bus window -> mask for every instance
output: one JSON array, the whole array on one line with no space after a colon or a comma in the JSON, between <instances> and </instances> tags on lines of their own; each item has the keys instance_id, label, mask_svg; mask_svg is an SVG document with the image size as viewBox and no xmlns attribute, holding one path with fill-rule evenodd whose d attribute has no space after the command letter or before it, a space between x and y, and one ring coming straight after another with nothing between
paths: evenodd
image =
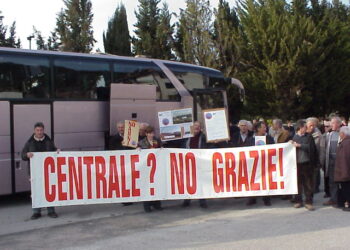
<instances>
[{"instance_id":1,"label":"bus window","mask_svg":"<svg viewBox=\"0 0 350 250\"><path fill-rule=\"evenodd\" d=\"M157 97L157 101L181 101L180 95L171 82L159 68L156 64L150 62L130 61L120 61L114 64L114 83L137 84L145 84L156 85Z\"/></svg>"},{"instance_id":2,"label":"bus window","mask_svg":"<svg viewBox=\"0 0 350 250\"><path fill-rule=\"evenodd\" d=\"M109 100L109 87L111 82L109 65L107 62L91 61L80 59L54 59L55 85L55 94L56 98L69 99L81 99L104 100Z\"/></svg>"},{"instance_id":3,"label":"bus window","mask_svg":"<svg viewBox=\"0 0 350 250\"><path fill-rule=\"evenodd\" d=\"M202 72L198 70L194 67L182 66L184 65L165 64L173 73L179 80L181 82L182 82L186 89L190 92L194 89L204 89L205 87L205 78Z\"/></svg>"},{"instance_id":4,"label":"bus window","mask_svg":"<svg viewBox=\"0 0 350 250\"><path fill-rule=\"evenodd\" d=\"M19 98L38 99L49 98L49 88L50 82L49 71L49 61L46 59L38 57L18 56L0 55L0 98L14 98L21 99Z\"/></svg>"}]
</instances>

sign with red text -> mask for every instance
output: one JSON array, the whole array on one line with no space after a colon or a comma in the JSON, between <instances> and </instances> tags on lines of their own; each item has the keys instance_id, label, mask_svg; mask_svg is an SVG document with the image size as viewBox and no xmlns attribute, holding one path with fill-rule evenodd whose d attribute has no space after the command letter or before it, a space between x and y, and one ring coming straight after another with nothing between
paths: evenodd
<instances>
[{"instance_id":1,"label":"sign with red text","mask_svg":"<svg viewBox=\"0 0 350 250\"><path fill-rule=\"evenodd\" d=\"M125 120L124 136L123 138L122 145L128 147L137 148L138 144L139 134L140 127L138 122L130 120Z\"/></svg>"},{"instance_id":2,"label":"sign with red text","mask_svg":"<svg viewBox=\"0 0 350 250\"><path fill-rule=\"evenodd\" d=\"M51 152L35 153L30 162L31 170L32 203L33 207L43 207L88 204L129 202L159 200L190 199L259 196L297 194L297 186L296 149L290 143L238 148L212 149L156 149L113 151L71 152Z\"/></svg>"}]
</instances>

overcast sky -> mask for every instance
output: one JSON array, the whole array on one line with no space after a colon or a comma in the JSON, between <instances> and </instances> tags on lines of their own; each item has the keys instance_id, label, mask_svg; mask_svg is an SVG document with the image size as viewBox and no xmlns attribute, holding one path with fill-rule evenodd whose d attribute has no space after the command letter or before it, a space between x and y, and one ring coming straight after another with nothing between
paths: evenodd
<instances>
[{"instance_id":1,"label":"overcast sky","mask_svg":"<svg viewBox=\"0 0 350 250\"><path fill-rule=\"evenodd\" d=\"M57 13L64 7L63 0L1 0L0 10L4 18L3 20L4 24L10 26L14 20L16 23L17 36L21 38L22 48L29 49L29 44L27 38L33 31L33 26L35 26L37 30L41 31L43 36L47 38L55 26ZM93 8L94 17L93 22L94 38L98 41L95 45L95 49L99 48L104 51L102 39L102 34L105 29L106 31L108 20L110 19L119 3L123 2L126 8L128 17L129 31L131 32L136 28L132 25L136 23L136 18L134 12L137 8L138 4L138 0L91 0ZM179 8L186 8L185 0L167 0L168 5L171 12L179 13ZM213 7L217 7L219 0L210 0L210 2ZM229 0L231 6L236 0ZM32 43L32 48L36 48L34 40ZM162 8L162 2L158 7ZM175 21L175 17L173 17L173 21Z\"/></svg>"}]
</instances>

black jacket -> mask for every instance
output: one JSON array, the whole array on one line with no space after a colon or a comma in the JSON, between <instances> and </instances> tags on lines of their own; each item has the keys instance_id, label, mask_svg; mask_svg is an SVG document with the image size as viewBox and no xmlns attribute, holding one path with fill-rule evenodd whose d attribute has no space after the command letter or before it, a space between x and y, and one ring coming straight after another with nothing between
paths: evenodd
<instances>
[{"instance_id":1,"label":"black jacket","mask_svg":"<svg viewBox=\"0 0 350 250\"><path fill-rule=\"evenodd\" d=\"M301 163L300 164L304 163L309 163L314 166L317 162L317 151L315 143L313 137L309 134L305 134L304 136L300 136L296 133L293 138L293 141L298 142L296 143L301 144L301 147L297 148L296 152L297 154L297 163Z\"/></svg>"},{"instance_id":2,"label":"black jacket","mask_svg":"<svg viewBox=\"0 0 350 250\"><path fill-rule=\"evenodd\" d=\"M25 145L22 151L21 156L24 161L29 161L29 157L28 159L27 154L29 152L45 152L56 151L57 149L54 143L50 138L49 136L45 134L45 136L44 140L40 141L35 140L34 137L34 133L28 140Z\"/></svg>"},{"instance_id":3,"label":"black jacket","mask_svg":"<svg viewBox=\"0 0 350 250\"><path fill-rule=\"evenodd\" d=\"M233 135L231 139L231 145L234 147L241 147L252 146L252 136L248 135L250 134L248 133L246 138L244 142L243 142L241 137L240 132L233 134Z\"/></svg>"},{"instance_id":4,"label":"black jacket","mask_svg":"<svg viewBox=\"0 0 350 250\"><path fill-rule=\"evenodd\" d=\"M123 138L119 133L111 137L109 141L109 145L108 149L111 150L128 150L133 149L135 148L127 147L122 145Z\"/></svg>"}]
</instances>

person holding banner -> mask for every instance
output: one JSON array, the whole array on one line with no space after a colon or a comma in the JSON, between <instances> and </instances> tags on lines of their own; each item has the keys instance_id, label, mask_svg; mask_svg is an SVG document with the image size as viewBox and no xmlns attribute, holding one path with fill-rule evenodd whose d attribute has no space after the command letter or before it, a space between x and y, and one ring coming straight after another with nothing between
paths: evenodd
<instances>
[{"instance_id":1,"label":"person holding banner","mask_svg":"<svg viewBox=\"0 0 350 250\"><path fill-rule=\"evenodd\" d=\"M306 194L305 195L305 208L310 211L314 211L313 203L314 179L314 167L317 160L317 155L316 146L312 135L306 133L307 129L306 122L303 120L299 120L296 125L296 133L293 139L293 144L296 148L297 160L297 166L298 188L298 196L296 194L294 207L298 208L302 207L303 200L302 197L302 193Z\"/></svg>"},{"instance_id":2,"label":"person holding banner","mask_svg":"<svg viewBox=\"0 0 350 250\"><path fill-rule=\"evenodd\" d=\"M149 149L158 148L162 147L161 141L157 138L156 138L154 133L154 129L152 126L148 126L145 130L146 137L140 141L139 142L139 148L144 149ZM144 203L143 201L144 211L146 212L150 212L152 211L151 207L153 206L154 209L159 210L163 210L163 208L161 206L161 201L145 201Z\"/></svg>"},{"instance_id":3,"label":"person holding banner","mask_svg":"<svg viewBox=\"0 0 350 250\"><path fill-rule=\"evenodd\" d=\"M185 148L190 149L202 149L207 148L206 137L204 133L202 132L201 123L198 121L197 121L193 123L193 128L194 136L187 139L185 143ZM201 208L207 208L208 206L206 200L207 199L199 199L199 204ZM190 205L191 200L189 199L186 200L185 199L182 206L185 207L191 206Z\"/></svg>"},{"instance_id":4,"label":"person holding banner","mask_svg":"<svg viewBox=\"0 0 350 250\"><path fill-rule=\"evenodd\" d=\"M251 138L252 138L249 134L248 125L248 121L244 120L240 120L238 124L240 131L234 134L233 135L231 140L232 142L233 147L242 147L251 146Z\"/></svg>"},{"instance_id":5,"label":"person holding banner","mask_svg":"<svg viewBox=\"0 0 350 250\"><path fill-rule=\"evenodd\" d=\"M33 134L26 143L22 151L21 156L24 161L28 161L28 163L33 156L33 152L48 152L55 151L59 152L60 150L56 148L55 144L54 143L47 134L44 133L44 124L41 122L37 122L34 126L34 132ZM33 213L31 217L32 220L37 219L41 217L41 208L33 208ZM47 207L48 215L49 217L53 218L57 218L58 216L55 211L55 207ZM29 174L30 176L30 171Z\"/></svg>"},{"instance_id":6,"label":"person holding banner","mask_svg":"<svg viewBox=\"0 0 350 250\"><path fill-rule=\"evenodd\" d=\"M251 144L252 146L256 146L270 144L274 144L274 140L271 136L267 134L267 127L265 123L261 121L258 121L254 126L254 130L255 132L252 138L251 139ZM257 201L256 197L250 197L247 202L246 205L249 206L256 204ZM269 196L262 197L265 206L271 206L271 200ZM265 141L266 142L262 143L261 137L264 137Z\"/></svg>"}]
</instances>

